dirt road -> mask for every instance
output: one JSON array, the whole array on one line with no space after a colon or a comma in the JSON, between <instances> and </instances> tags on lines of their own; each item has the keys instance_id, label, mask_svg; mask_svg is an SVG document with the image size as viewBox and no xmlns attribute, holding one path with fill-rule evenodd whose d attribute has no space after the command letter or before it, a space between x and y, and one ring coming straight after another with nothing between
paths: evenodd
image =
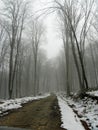
<instances>
[{"instance_id":1,"label":"dirt road","mask_svg":"<svg viewBox=\"0 0 98 130\"><path fill-rule=\"evenodd\" d=\"M5 116L0 118L0 126L5 126L16 127L29 129L34 130L65 130L62 128L60 128L61 123L60 114L59 108L56 96L52 95L53 96L50 96L46 98L39 100L30 102L30 103L24 105L23 108L16 110L14 110L9 114Z\"/></svg>"}]
</instances>

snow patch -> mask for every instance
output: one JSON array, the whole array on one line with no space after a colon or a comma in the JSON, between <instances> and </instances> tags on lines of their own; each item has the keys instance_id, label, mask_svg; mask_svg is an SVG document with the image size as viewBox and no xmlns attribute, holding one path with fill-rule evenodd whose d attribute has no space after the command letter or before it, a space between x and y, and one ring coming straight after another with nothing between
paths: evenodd
<instances>
[{"instance_id":1,"label":"snow patch","mask_svg":"<svg viewBox=\"0 0 98 130\"><path fill-rule=\"evenodd\" d=\"M98 91L90 91L92 92L87 92L88 95L89 93L89 95L98 97Z\"/></svg>"},{"instance_id":2,"label":"snow patch","mask_svg":"<svg viewBox=\"0 0 98 130\"><path fill-rule=\"evenodd\" d=\"M58 97L58 102L60 107L61 113L61 119L63 123L61 126L61 127L66 129L69 130L85 130L81 123L79 119L75 113L73 111L68 105L66 100L64 100L60 97Z\"/></svg>"},{"instance_id":3,"label":"snow patch","mask_svg":"<svg viewBox=\"0 0 98 130\"><path fill-rule=\"evenodd\" d=\"M75 101L72 99L67 99L68 103L73 106L74 103L74 105L73 109L78 112L78 114L81 118L82 120L86 121L88 125L91 130L98 130L98 105L97 100L94 100L90 98L85 97L84 99L79 99L76 101Z\"/></svg>"},{"instance_id":4,"label":"snow patch","mask_svg":"<svg viewBox=\"0 0 98 130\"><path fill-rule=\"evenodd\" d=\"M50 94L46 94L43 96L29 97L20 98L12 100L13 99L9 100L3 100L3 102L4 103L0 104L0 116L3 116L9 113L7 112L13 109L17 109L22 107L22 104L24 104L31 101L40 99L45 98L49 96L50 96Z\"/></svg>"}]
</instances>

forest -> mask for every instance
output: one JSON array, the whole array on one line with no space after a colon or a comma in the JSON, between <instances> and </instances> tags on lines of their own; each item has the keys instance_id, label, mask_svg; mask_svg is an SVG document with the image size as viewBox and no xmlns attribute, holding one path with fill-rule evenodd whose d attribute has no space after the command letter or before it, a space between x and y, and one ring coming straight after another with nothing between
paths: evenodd
<instances>
[{"instance_id":1,"label":"forest","mask_svg":"<svg viewBox=\"0 0 98 130\"><path fill-rule=\"evenodd\" d=\"M98 130L98 1L96 0L28 0L0 0L0 130L5 130L7 127L7 130L25 130L29 129L36 130ZM49 44L51 45L49 48ZM56 55L56 51L58 52Z\"/></svg>"},{"instance_id":2,"label":"forest","mask_svg":"<svg viewBox=\"0 0 98 130\"><path fill-rule=\"evenodd\" d=\"M23 0L1 0L0 13L0 94L1 98L7 99L26 96L31 95L35 95L46 92L52 92L65 91L69 95L75 92L83 93L89 90L98 88L98 58L97 60L98 54L98 41L97 37L98 33L98 18L97 1L93 0L64 0L62 1L56 0L48 2L43 8L34 12L32 8L36 6L33 1L33 6L31 6L29 1ZM46 37L47 29L45 24L44 18L53 13L55 13L58 20L58 24L56 25L58 29L58 33L59 37L63 43L62 48L58 56L51 60L47 58L46 51L42 47L47 41Z\"/></svg>"}]
</instances>

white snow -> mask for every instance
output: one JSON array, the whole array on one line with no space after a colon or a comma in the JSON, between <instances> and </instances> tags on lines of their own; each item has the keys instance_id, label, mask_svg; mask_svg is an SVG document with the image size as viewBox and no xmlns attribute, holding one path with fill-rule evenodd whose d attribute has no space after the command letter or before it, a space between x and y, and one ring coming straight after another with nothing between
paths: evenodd
<instances>
[{"instance_id":1,"label":"white snow","mask_svg":"<svg viewBox=\"0 0 98 130\"><path fill-rule=\"evenodd\" d=\"M79 100L75 101L71 99L67 99L68 103L73 106L73 109L78 112L78 116L79 114L81 118L81 120L87 121L86 122L91 130L98 130L98 105L97 100L94 100L90 98L85 97L87 98L81 99L77 99Z\"/></svg>"},{"instance_id":2,"label":"white snow","mask_svg":"<svg viewBox=\"0 0 98 130\"><path fill-rule=\"evenodd\" d=\"M41 99L49 96L51 94L46 94L43 96L29 97L27 97L15 99L11 100L13 99L9 100L2 100L2 102L4 103L0 104L0 116L2 116L8 114L8 111L13 109L17 109L22 107L22 104L24 104L31 101Z\"/></svg>"},{"instance_id":3,"label":"white snow","mask_svg":"<svg viewBox=\"0 0 98 130\"><path fill-rule=\"evenodd\" d=\"M62 98L58 96L58 102L60 107L61 113L62 118L61 116L61 118L63 123L61 127L66 129L69 130L85 130L81 123L79 119L75 113L73 111L68 105L66 99L62 99Z\"/></svg>"},{"instance_id":4,"label":"white snow","mask_svg":"<svg viewBox=\"0 0 98 130\"><path fill-rule=\"evenodd\" d=\"M88 92L86 93L93 96L97 96L98 98L98 91L90 91L92 92Z\"/></svg>"}]
</instances>

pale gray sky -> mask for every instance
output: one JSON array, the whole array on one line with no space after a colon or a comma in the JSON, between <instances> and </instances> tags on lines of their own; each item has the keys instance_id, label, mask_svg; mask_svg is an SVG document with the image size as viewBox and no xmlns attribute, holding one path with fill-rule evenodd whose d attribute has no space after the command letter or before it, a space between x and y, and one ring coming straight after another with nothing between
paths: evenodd
<instances>
[{"instance_id":1,"label":"pale gray sky","mask_svg":"<svg viewBox=\"0 0 98 130\"><path fill-rule=\"evenodd\" d=\"M57 20L55 14L50 14L45 17L43 17L44 21L43 21L46 27L47 33L46 32L47 43L44 44L43 47L45 50L47 54L47 56L49 59L52 58L56 57L58 54L61 48L61 45L62 43L60 39L57 35L58 35L58 30L55 28L57 28L56 26L57 22L56 22ZM39 10L44 8L44 7L48 6L48 4L53 0L28 0L31 1L32 5L31 4L32 9L31 7L32 12L35 12ZM0 0L0 5L2 8L1 2Z\"/></svg>"},{"instance_id":2,"label":"pale gray sky","mask_svg":"<svg viewBox=\"0 0 98 130\"><path fill-rule=\"evenodd\" d=\"M47 17L44 17L44 24L45 24L47 28L47 32L46 36L47 38L47 42L48 43L44 44L44 49L46 50L48 58L53 58L57 56L61 48L62 44L62 42L58 36L59 30L57 30L57 25L56 27L57 23L57 19L55 14L54 13L52 14L47 15ZM35 10L38 10L44 8L46 6L48 6L48 2L50 2L53 0L36 0L36 2L34 2L34 6Z\"/></svg>"}]
</instances>

